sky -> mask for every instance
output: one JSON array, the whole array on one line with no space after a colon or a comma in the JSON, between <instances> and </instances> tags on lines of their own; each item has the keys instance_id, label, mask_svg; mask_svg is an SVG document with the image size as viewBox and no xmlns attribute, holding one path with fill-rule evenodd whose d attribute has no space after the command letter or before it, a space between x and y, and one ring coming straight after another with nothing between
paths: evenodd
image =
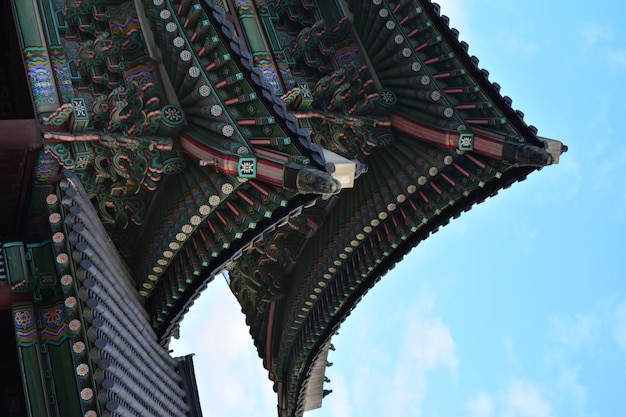
<instances>
[{"instance_id":1,"label":"sky","mask_svg":"<svg viewBox=\"0 0 626 417\"><path fill-rule=\"evenodd\" d=\"M327 389L333 389L320 409L305 413L305 417L456 416L481 417L622 417L626 409L626 241L626 140L618 138L626 129L626 11L621 1L439 0L445 14L491 77L513 101L513 107L524 112L526 122L537 127L541 136L560 140L570 147L558 165L545 168L472 209L417 246L366 295L332 340L336 350L330 352ZM173 341L174 354L193 353L204 417L276 416L276 397L251 340L240 309L223 279L216 277L182 322L180 340Z\"/></svg>"}]
</instances>

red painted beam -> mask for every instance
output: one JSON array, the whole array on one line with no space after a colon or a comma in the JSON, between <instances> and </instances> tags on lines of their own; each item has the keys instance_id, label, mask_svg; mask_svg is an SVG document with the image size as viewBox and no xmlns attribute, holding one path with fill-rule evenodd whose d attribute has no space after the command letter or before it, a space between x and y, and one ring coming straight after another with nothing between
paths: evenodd
<instances>
[{"instance_id":1,"label":"red painted beam","mask_svg":"<svg viewBox=\"0 0 626 417\"><path fill-rule=\"evenodd\" d=\"M272 371L272 355L273 329L276 311L276 301L272 301L269 306L268 321L267 331L266 336L265 357L264 364L269 374L269 378L273 381L275 380L275 376Z\"/></svg>"},{"instance_id":2,"label":"red painted beam","mask_svg":"<svg viewBox=\"0 0 626 417\"><path fill-rule=\"evenodd\" d=\"M0 282L0 311L5 310L11 309L13 304L17 302L26 301L32 300L32 293L12 293L9 284L5 279Z\"/></svg>"},{"instance_id":3,"label":"red painted beam","mask_svg":"<svg viewBox=\"0 0 626 417\"><path fill-rule=\"evenodd\" d=\"M35 148L42 144L42 136L36 119L20 119L18 120L0 120L0 151L11 150L23 150Z\"/></svg>"},{"instance_id":4,"label":"red painted beam","mask_svg":"<svg viewBox=\"0 0 626 417\"><path fill-rule=\"evenodd\" d=\"M409 118L394 112L389 115L390 122L393 128L409 136L422 141L447 148L458 148L459 132L448 131L419 123ZM504 142L492 139L480 134L474 132L474 152L498 160L503 160L503 154Z\"/></svg>"}]
</instances>

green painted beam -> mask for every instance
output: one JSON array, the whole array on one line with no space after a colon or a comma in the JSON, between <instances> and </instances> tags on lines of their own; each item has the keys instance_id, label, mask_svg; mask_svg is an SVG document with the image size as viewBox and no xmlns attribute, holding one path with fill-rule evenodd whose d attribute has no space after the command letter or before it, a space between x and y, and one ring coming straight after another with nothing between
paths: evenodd
<instances>
[{"instance_id":1,"label":"green painted beam","mask_svg":"<svg viewBox=\"0 0 626 417\"><path fill-rule=\"evenodd\" d=\"M42 360L42 356L36 324L36 313L32 303L22 303L14 305L12 312L16 334L16 339L26 403L29 417L52 417L51 411L47 399L48 398L45 380L45 374Z\"/></svg>"}]
</instances>

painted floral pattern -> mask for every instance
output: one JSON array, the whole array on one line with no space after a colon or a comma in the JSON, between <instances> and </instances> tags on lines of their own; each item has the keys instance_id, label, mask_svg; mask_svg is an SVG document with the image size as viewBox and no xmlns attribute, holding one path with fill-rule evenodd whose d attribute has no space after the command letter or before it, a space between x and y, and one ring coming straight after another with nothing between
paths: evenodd
<instances>
[{"instance_id":1,"label":"painted floral pattern","mask_svg":"<svg viewBox=\"0 0 626 417\"><path fill-rule=\"evenodd\" d=\"M85 363L81 363L76 367L76 371L77 375L82 377L86 376L89 372L89 366L86 364Z\"/></svg>"},{"instance_id":2,"label":"painted floral pattern","mask_svg":"<svg viewBox=\"0 0 626 417\"><path fill-rule=\"evenodd\" d=\"M85 345L84 342L80 341L78 341L74 343L72 347L73 351L77 354L81 354L83 353L85 349Z\"/></svg>"},{"instance_id":3,"label":"painted floral pattern","mask_svg":"<svg viewBox=\"0 0 626 417\"><path fill-rule=\"evenodd\" d=\"M75 307L77 302L76 298L71 296L65 299L65 305L66 307L71 309Z\"/></svg>"},{"instance_id":4,"label":"painted floral pattern","mask_svg":"<svg viewBox=\"0 0 626 417\"><path fill-rule=\"evenodd\" d=\"M56 308L47 311L42 314L42 318L45 325L52 327L57 327L64 317L64 314L61 308Z\"/></svg>"},{"instance_id":5,"label":"painted floral pattern","mask_svg":"<svg viewBox=\"0 0 626 417\"><path fill-rule=\"evenodd\" d=\"M58 213L51 213L49 217L49 222L52 224L57 224L61 219L61 215Z\"/></svg>"},{"instance_id":6,"label":"painted floral pattern","mask_svg":"<svg viewBox=\"0 0 626 417\"><path fill-rule=\"evenodd\" d=\"M49 194L46 198L46 203L52 205L57 203L58 199L58 197L54 194Z\"/></svg>"},{"instance_id":7,"label":"painted floral pattern","mask_svg":"<svg viewBox=\"0 0 626 417\"><path fill-rule=\"evenodd\" d=\"M63 253L57 255L56 259L57 263L62 264L64 264L68 262L69 258L67 254Z\"/></svg>"},{"instance_id":8,"label":"painted floral pattern","mask_svg":"<svg viewBox=\"0 0 626 417\"><path fill-rule=\"evenodd\" d=\"M71 275L64 275L61 279L61 284L64 286L68 286L72 284L73 280Z\"/></svg>"},{"instance_id":9,"label":"painted floral pattern","mask_svg":"<svg viewBox=\"0 0 626 417\"><path fill-rule=\"evenodd\" d=\"M28 311L19 311L14 314L14 319L16 328L25 329L33 325L33 319L32 314Z\"/></svg>"},{"instance_id":10,"label":"painted floral pattern","mask_svg":"<svg viewBox=\"0 0 626 417\"><path fill-rule=\"evenodd\" d=\"M80 329L81 328L81 324L79 320L75 319L74 319L70 321L69 326L70 330L71 330L74 332L78 332Z\"/></svg>"},{"instance_id":11,"label":"painted floral pattern","mask_svg":"<svg viewBox=\"0 0 626 417\"><path fill-rule=\"evenodd\" d=\"M91 400L93 397L93 390L90 388L85 388L80 391L80 396L82 400L87 401Z\"/></svg>"}]
</instances>

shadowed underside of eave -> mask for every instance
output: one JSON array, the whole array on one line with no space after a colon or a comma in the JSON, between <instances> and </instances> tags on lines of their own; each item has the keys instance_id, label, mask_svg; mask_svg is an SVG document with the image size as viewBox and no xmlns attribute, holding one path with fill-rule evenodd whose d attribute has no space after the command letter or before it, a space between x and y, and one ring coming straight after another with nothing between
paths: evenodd
<instances>
[{"instance_id":1,"label":"shadowed underside of eave","mask_svg":"<svg viewBox=\"0 0 626 417\"><path fill-rule=\"evenodd\" d=\"M308 243L293 272L283 279L291 284L289 295L280 303L281 321L274 324L275 355L274 372L285 377L283 383L287 386L285 394L289 400L291 409L298 407L300 385L308 378L309 367L316 356L318 348L326 342L360 299L389 269L422 240L474 205L513 183L524 179L535 168L480 166L462 156L449 165L443 164L425 186L408 186L410 193L399 185L402 169L390 170L385 167L398 151L392 147L374 156L371 166L377 166L361 179L355 188L337 197L317 235ZM502 170L497 178L492 174L497 168ZM482 181L476 175L477 171L487 181Z\"/></svg>"}]
</instances>

